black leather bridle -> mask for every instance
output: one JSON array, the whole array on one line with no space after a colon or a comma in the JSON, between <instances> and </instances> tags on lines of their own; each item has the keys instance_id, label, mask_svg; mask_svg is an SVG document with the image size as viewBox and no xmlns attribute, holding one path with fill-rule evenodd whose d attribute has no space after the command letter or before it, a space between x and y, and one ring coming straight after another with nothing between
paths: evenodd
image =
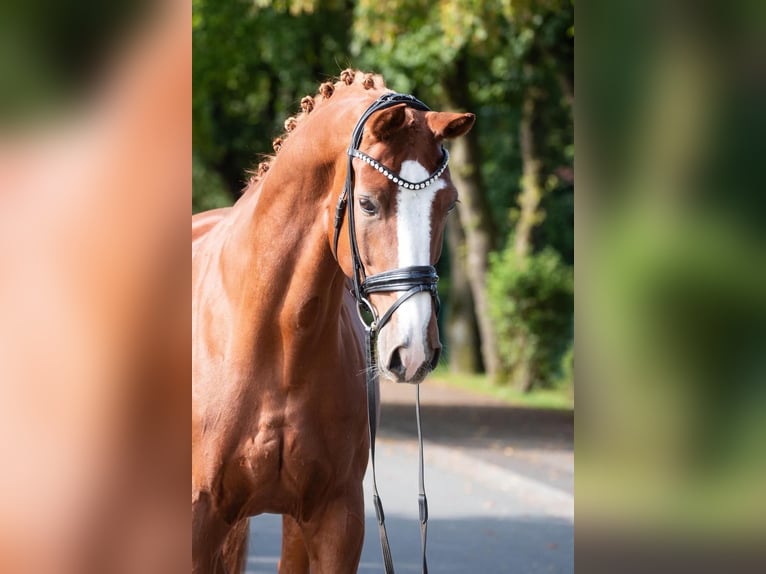
<instances>
[{"instance_id":1,"label":"black leather bridle","mask_svg":"<svg viewBox=\"0 0 766 574\"><path fill-rule=\"evenodd\" d=\"M438 315L440 304L437 289L438 275L432 265L404 267L367 276L360 254L356 236L354 213L354 176L353 159L358 158L400 187L417 190L426 188L435 182L447 168L449 157L446 149L442 148L443 157L439 166L426 180L411 183L359 150L366 122L375 113L402 103L419 110L430 111L429 107L413 96L391 92L381 96L367 108L358 121L352 133L351 144L348 150L348 164L345 185L337 203L334 224L333 250L336 257L339 236L345 212L348 211L349 240L353 270L352 274L353 290L359 315L365 329L366 382L367 386L368 420L373 486L373 499L379 527L381 545L386 574L394 574L394 568L386 528L382 504L378 491L375 472L375 444L377 424L377 401L378 375L376 351L377 335L393 314L406 300L421 292L428 292L431 296ZM423 443L420 410L419 383L416 387L416 412L419 452L419 515L421 531L422 573L428 573L426 554L428 508L424 482ZM369 299L369 294L382 292L404 292L381 317ZM365 318L365 312L372 316L372 320L368 322Z\"/></svg>"},{"instance_id":2,"label":"black leather bridle","mask_svg":"<svg viewBox=\"0 0 766 574\"><path fill-rule=\"evenodd\" d=\"M353 161L355 157L360 159L398 185L407 189L424 189L437 180L446 169L449 158L447 150L442 148L443 156L439 167L427 179L420 182L409 182L358 149L361 143L366 122L375 113L402 103L419 110L430 111L429 107L412 95L391 92L381 96L371 104L359 119L352 133L351 144L348 150L348 161L345 185L337 203L334 224L333 250L337 259L337 247L344 215L348 204L348 221L349 239L353 269L352 274L354 293L363 322L369 326L376 326L378 333L395 311L402 303L419 292L428 291L432 296L438 311L439 303L437 288L438 276L433 266L413 266L387 271L367 277L363 265L356 236L354 209L354 176ZM369 293L403 291L407 292L380 318L368 298ZM374 320L369 324L364 319L363 312L370 312Z\"/></svg>"}]
</instances>

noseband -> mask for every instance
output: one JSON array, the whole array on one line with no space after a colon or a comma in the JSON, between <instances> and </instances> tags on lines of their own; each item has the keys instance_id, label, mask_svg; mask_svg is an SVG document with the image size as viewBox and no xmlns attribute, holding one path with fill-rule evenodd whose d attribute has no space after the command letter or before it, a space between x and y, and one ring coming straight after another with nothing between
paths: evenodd
<instances>
[{"instance_id":1,"label":"noseband","mask_svg":"<svg viewBox=\"0 0 766 574\"><path fill-rule=\"evenodd\" d=\"M344 188L338 200L334 222L333 251L337 260L337 249L344 213L348 208L348 224L350 248L353 270L352 276L354 296L360 318L365 327L365 352L367 364L367 375L368 423L373 485L373 497L379 528L381 545L386 574L394 574L394 569L385 524L385 517L377 486L375 472L375 441L377 426L377 400L378 376L376 358L376 347L377 335L393 314L406 300L421 292L430 293L438 315L440 307L437 289L438 275L432 265L404 267L367 276L361 258L355 230L354 205L354 178L353 159L358 158L399 186L408 189L417 190L426 188L435 182L447 168L449 157L447 150L442 147L443 156L439 167L425 180L411 183L359 150L366 122L374 113L402 103L419 110L430 111L429 107L411 95L395 93L386 93L378 98L364 113L355 126L348 151L347 175ZM421 425L419 391L419 383L416 387L416 414L419 450L419 514L421 531L422 573L427 574L426 547L428 511L424 483L423 445ZM381 317L369 299L370 293L404 292ZM365 320L364 312L369 312L372 317L370 323Z\"/></svg>"}]
</instances>

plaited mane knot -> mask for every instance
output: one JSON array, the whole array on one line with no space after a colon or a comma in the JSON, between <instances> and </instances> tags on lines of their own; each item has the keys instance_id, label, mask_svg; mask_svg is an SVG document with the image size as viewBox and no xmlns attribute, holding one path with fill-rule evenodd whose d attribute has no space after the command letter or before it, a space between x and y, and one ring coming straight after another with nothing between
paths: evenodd
<instances>
[{"instance_id":1,"label":"plaited mane knot","mask_svg":"<svg viewBox=\"0 0 766 574\"><path fill-rule=\"evenodd\" d=\"M288 133L292 132L297 126L297 120L295 117L291 117L286 120L284 125L285 129Z\"/></svg>"},{"instance_id":2,"label":"plaited mane knot","mask_svg":"<svg viewBox=\"0 0 766 574\"><path fill-rule=\"evenodd\" d=\"M319 86L319 91L322 96L326 98L330 98L333 94L335 88L333 82L324 82Z\"/></svg>"},{"instance_id":3,"label":"plaited mane knot","mask_svg":"<svg viewBox=\"0 0 766 574\"><path fill-rule=\"evenodd\" d=\"M308 95L301 99L301 108L304 113L309 114L313 110L315 102L313 96Z\"/></svg>"},{"instance_id":4,"label":"plaited mane knot","mask_svg":"<svg viewBox=\"0 0 766 574\"><path fill-rule=\"evenodd\" d=\"M347 85L351 85L354 81L355 77L355 73L353 69L347 68L341 72L340 77L341 81Z\"/></svg>"},{"instance_id":5,"label":"plaited mane knot","mask_svg":"<svg viewBox=\"0 0 766 574\"><path fill-rule=\"evenodd\" d=\"M323 99L330 99L338 88L342 91L345 87L360 83L364 89L369 90L384 86L383 80L372 73L367 73L351 68L342 70L338 82L327 81L319 85L317 94L304 96L300 101L301 113L295 116L287 118L284 123L285 133L273 139L272 144L275 154L279 153L290 133L294 131L298 124L306 120L305 116L313 112L317 107L322 105ZM248 182L248 187L254 187L267 173L276 156L272 156L257 165L257 169L248 172L250 176Z\"/></svg>"}]
</instances>

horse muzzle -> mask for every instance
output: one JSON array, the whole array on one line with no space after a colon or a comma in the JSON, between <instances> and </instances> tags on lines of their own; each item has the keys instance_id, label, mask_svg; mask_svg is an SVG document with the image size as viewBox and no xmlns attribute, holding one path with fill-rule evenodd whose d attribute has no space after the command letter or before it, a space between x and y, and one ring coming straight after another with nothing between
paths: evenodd
<instances>
[{"instance_id":1,"label":"horse muzzle","mask_svg":"<svg viewBox=\"0 0 766 574\"><path fill-rule=\"evenodd\" d=\"M409 345L396 347L382 366L381 371L395 382L402 383L419 384L438 364L441 352L441 346L434 347L426 354L415 349Z\"/></svg>"}]
</instances>

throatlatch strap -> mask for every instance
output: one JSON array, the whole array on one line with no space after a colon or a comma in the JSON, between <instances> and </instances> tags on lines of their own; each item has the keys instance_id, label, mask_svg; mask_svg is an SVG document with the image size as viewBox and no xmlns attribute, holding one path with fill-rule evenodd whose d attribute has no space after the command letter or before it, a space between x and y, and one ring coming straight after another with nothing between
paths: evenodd
<instances>
[{"instance_id":1,"label":"throatlatch strap","mask_svg":"<svg viewBox=\"0 0 766 574\"><path fill-rule=\"evenodd\" d=\"M376 481L375 458L375 447L377 423L377 393L376 393L378 378L375 353L376 331L367 327L365 339L365 352L368 366L366 379L368 415L368 427L370 442L370 451L373 487L373 498L379 529L379 533L383 559L386 574L394 574L394 568L385 523L385 516Z\"/></svg>"}]
</instances>

